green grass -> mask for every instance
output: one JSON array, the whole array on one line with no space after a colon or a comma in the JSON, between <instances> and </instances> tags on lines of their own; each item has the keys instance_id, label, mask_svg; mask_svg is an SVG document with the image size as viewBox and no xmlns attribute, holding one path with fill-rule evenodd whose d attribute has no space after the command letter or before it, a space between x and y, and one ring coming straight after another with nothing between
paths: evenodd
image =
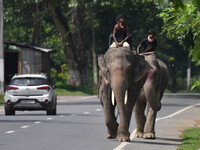
<instances>
[{"instance_id":1,"label":"green grass","mask_svg":"<svg viewBox=\"0 0 200 150\"><path fill-rule=\"evenodd\" d=\"M200 128L193 128L189 129L186 129L182 134L182 145L176 150L198 150L200 147Z\"/></svg>"},{"instance_id":2,"label":"green grass","mask_svg":"<svg viewBox=\"0 0 200 150\"><path fill-rule=\"evenodd\" d=\"M97 94L97 90L96 89L88 88L82 86L76 87L77 86L72 86L66 85L68 86L60 86L59 88L55 89L55 93L59 96L60 94L60 96L65 95L93 95Z\"/></svg>"},{"instance_id":3,"label":"green grass","mask_svg":"<svg viewBox=\"0 0 200 150\"><path fill-rule=\"evenodd\" d=\"M4 103L4 95L0 95L0 105L3 105Z\"/></svg>"}]
</instances>

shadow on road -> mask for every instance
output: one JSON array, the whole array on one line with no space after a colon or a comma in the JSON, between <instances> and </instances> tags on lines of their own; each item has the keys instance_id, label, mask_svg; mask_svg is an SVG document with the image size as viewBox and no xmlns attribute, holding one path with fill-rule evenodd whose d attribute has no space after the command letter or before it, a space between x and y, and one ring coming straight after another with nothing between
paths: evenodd
<instances>
[{"instance_id":1,"label":"shadow on road","mask_svg":"<svg viewBox=\"0 0 200 150\"><path fill-rule=\"evenodd\" d=\"M157 137L156 140L141 139L135 139L132 141L130 142L141 144L146 144L161 145L176 146L178 146L182 145L177 143L181 143L181 139L166 138Z\"/></svg>"}]
</instances>

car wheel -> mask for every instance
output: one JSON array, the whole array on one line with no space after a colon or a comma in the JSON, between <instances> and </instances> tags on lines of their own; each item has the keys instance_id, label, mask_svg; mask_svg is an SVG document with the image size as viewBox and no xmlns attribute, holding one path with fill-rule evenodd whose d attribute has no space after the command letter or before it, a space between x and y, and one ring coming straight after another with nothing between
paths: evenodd
<instances>
[{"instance_id":1,"label":"car wheel","mask_svg":"<svg viewBox=\"0 0 200 150\"><path fill-rule=\"evenodd\" d=\"M52 110L47 110L46 113L48 115L56 115L56 109L50 109Z\"/></svg>"},{"instance_id":2,"label":"car wheel","mask_svg":"<svg viewBox=\"0 0 200 150\"><path fill-rule=\"evenodd\" d=\"M57 100L53 101L52 106L48 109L47 110L46 114L49 115L56 115L57 113L56 105L57 101L55 101Z\"/></svg>"},{"instance_id":3,"label":"car wheel","mask_svg":"<svg viewBox=\"0 0 200 150\"><path fill-rule=\"evenodd\" d=\"M47 110L46 113L48 115L52 115L52 110Z\"/></svg>"},{"instance_id":4,"label":"car wheel","mask_svg":"<svg viewBox=\"0 0 200 150\"><path fill-rule=\"evenodd\" d=\"M15 110L11 109L12 108L5 107L5 114L6 116L15 115Z\"/></svg>"}]
</instances>

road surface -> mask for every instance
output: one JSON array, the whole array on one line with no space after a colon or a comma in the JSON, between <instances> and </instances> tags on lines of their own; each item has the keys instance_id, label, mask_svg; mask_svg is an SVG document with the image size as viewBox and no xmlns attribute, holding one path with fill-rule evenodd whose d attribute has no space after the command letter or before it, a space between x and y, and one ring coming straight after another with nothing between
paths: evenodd
<instances>
[{"instance_id":1,"label":"road surface","mask_svg":"<svg viewBox=\"0 0 200 150\"><path fill-rule=\"evenodd\" d=\"M0 109L0 150L43 150L117 150L175 150L181 143L180 134L185 128L199 126L200 102L200 98L195 96L164 96L162 102L162 108L157 117L156 126L156 140L147 140L134 138L135 123L134 116L132 117L130 129L131 134L131 142L127 143L127 142L120 143L112 139L110 140L106 139L106 128L104 124L104 114L98 98L94 96L90 97L61 97L58 103L57 109L58 113L57 116L46 116L46 112L42 111L25 111L23 112L17 111L15 116L5 116L2 107Z\"/></svg>"}]
</instances>

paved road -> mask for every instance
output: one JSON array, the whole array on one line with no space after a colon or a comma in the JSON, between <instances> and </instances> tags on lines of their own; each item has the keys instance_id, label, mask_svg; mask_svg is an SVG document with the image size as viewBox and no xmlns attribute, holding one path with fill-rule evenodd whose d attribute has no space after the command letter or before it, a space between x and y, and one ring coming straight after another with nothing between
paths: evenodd
<instances>
[{"instance_id":1,"label":"paved road","mask_svg":"<svg viewBox=\"0 0 200 150\"><path fill-rule=\"evenodd\" d=\"M0 150L36 150L34 149L43 150L113 150L111 149L120 150L147 150L175 150L181 143L179 136L180 134L185 128L198 125L200 110L200 99L197 97L184 95L186 96L164 96L163 101L162 110L158 114L156 128L157 140L148 140L132 138L131 142L127 143L126 142L122 143L106 139L106 129L104 123L103 111L98 99L95 97L77 97L60 97L61 100L58 103L58 116L46 116L44 111L27 112L29 111L21 112L16 112L16 116L4 116L4 112L0 108ZM130 132L134 133L135 125L134 118L133 116L130 128Z\"/></svg>"}]
</instances>

